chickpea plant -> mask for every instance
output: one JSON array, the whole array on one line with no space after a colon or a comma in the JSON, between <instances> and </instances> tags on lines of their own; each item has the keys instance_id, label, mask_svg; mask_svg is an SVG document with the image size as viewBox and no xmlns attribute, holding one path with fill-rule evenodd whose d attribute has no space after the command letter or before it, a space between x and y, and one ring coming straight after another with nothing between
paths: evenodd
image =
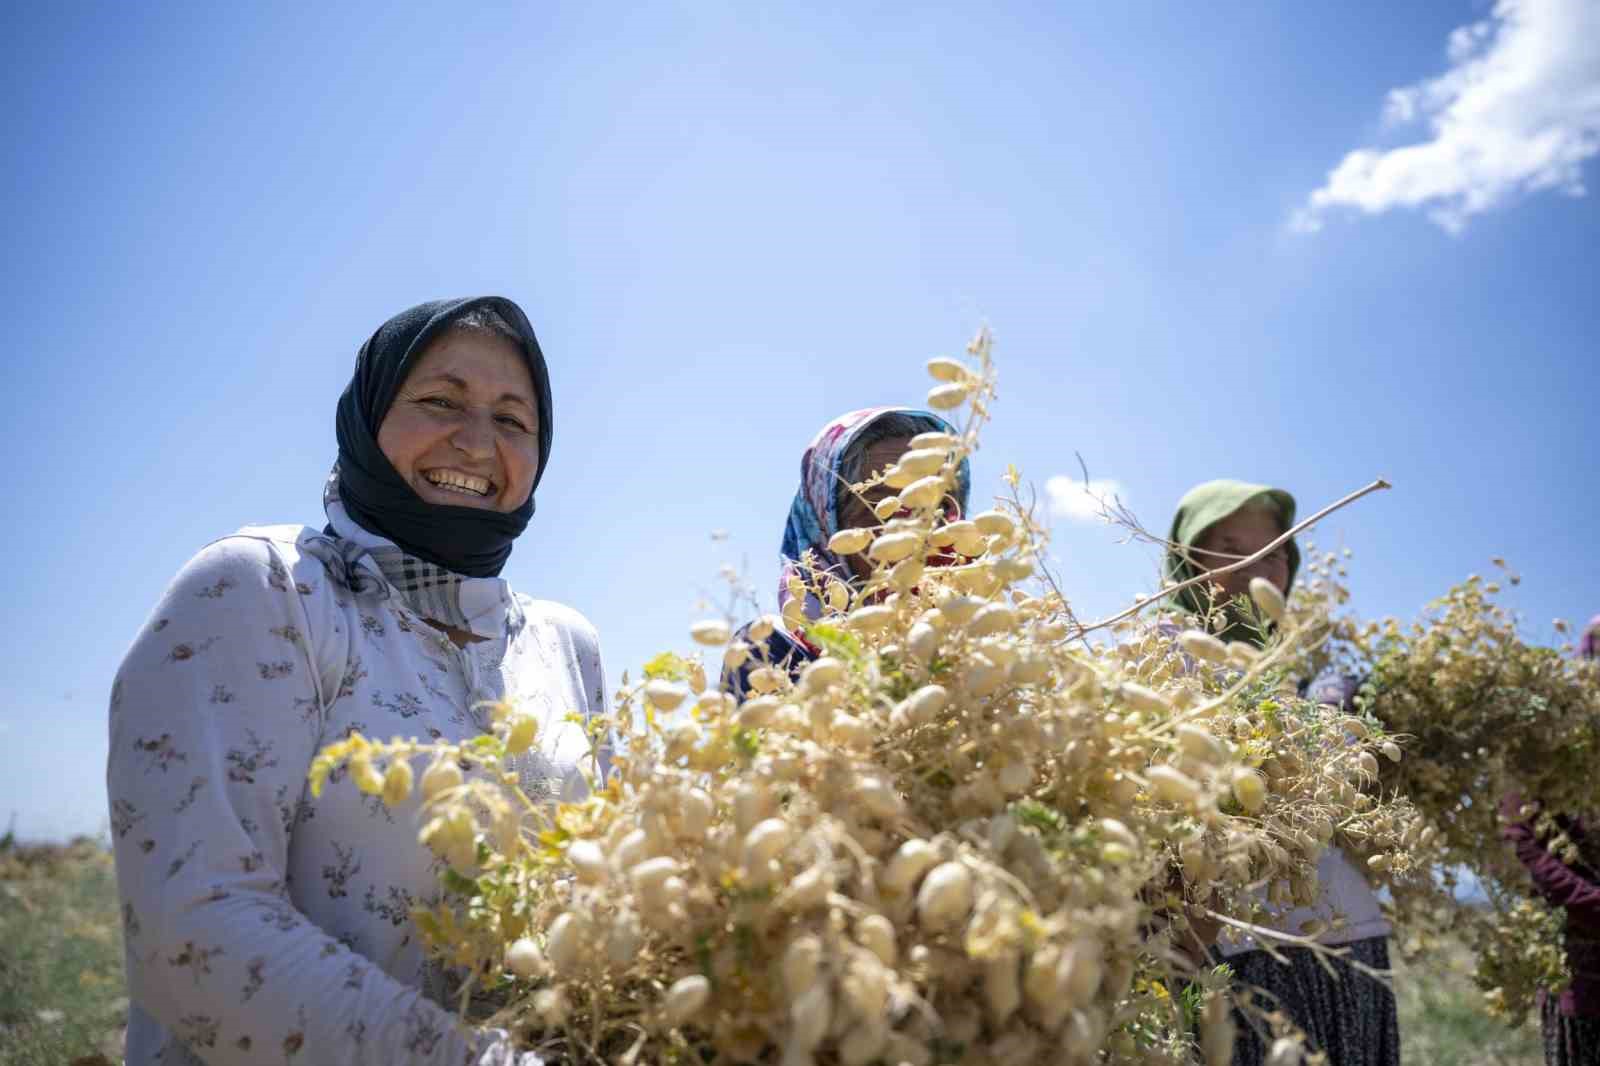
<instances>
[{"instance_id":1,"label":"chickpea plant","mask_svg":"<svg viewBox=\"0 0 1600 1066\"><path fill-rule=\"evenodd\" d=\"M1316 857L1337 839L1397 892L1429 884L1436 853L1421 842L1417 810L1375 787L1385 738L1353 728L1349 716L1298 698L1286 679L1310 633L1270 590L1256 592L1261 612L1283 621L1264 651L1134 615L1100 628L1115 639L1093 643L1043 568L1046 535L1016 489L994 508L948 523L939 509L961 459L975 449L995 393L990 336L980 332L963 359L934 359L928 404L966 422L957 434L922 434L881 477L897 494L878 509L880 527L839 533L830 548L869 560L873 576L853 587L813 568L794 579L826 607L822 618L783 617L826 652L792 678L775 664L756 662L743 703L707 684L707 671L747 665L758 646L735 641L728 618L691 625L696 656L661 655L619 693L611 721L594 726L613 768L584 801L540 806L516 787L517 756L537 740L513 707L496 707L494 732L461 746L351 738L324 751L311 772L316 787L342 762L355 786L394 802L413 786L408 762L425 762L421 838L443 864L444 901L412 915L432 954L462 977L462 1010L476 992L489 998L472 1020L506 1026L523 1045L568 1062L844 1064L1023 1063L1228 1063L1235 1034L1226 973L1195 964L1210 927L1255 934L1273 909L1317 898ZM1297 1044L1280 1018L1258 1016L1284 1042L1274 1062L1298 1061ZM1274 940L1313 946L1317 928ZM780 619L765 618L749 632L759 641Z\"/></svg>"},{"instance_id":2,"label":"chickpea plant","mask_svg":"<svg viewBox=\"0 0 1600 1066\"><path fill-rule=\"evenodd\" d=\"M1429 841L1435 839L1443 861L1439 876L1450 889L1468 870L1490 899L1488 908L1413 909L1398 940L1410 955L1427 949L1448 930L1475 946L1479 965L1476 977L1490 1009L1517 1023L1529 1016L1540 988L1560 990L1569 979L1560 942L1561 916L1535 897L1529 877L1501 835L1503 817L1530 823L1548 847L1568 862L1600 870L1600 856L1578 828L1580 818L1593 827L1600 810L1593 769L1600 750L1600 667L1524 641L1514 615L1499 602L1502 581L1516 585L1518 577L1496 559L1500 581L1471 576L1432 604L1423 618L1406 626L1398 622L1321 621L1332 637L1328 648L1368 679L1358 700L1376 723L1409 741L1406 759L1382 764L1381 784L1406 796L1425 814ZM1332 558L1321 559L1321 579L1334 582Z\"/></svg>"}]
</instances>

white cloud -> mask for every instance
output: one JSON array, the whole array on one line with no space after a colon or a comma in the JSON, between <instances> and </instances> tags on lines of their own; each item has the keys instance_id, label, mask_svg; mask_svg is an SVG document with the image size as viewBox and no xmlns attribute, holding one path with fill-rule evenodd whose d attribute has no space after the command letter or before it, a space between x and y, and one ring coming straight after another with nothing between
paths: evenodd
<instances>
[{"instance_id":1,"label":"white cloud","mask_svg":"<svg viewBox=\"0 0 1600 1066\"><path fill-rule=\"evenodd\" d=\"M1045 489L1050 511L1054 516L1077 521L1097 521L1101 519L1102 501L1109 506L1115 498L1123 496L1123 489L1119 482L1109 479L1090 479L1086 484L1083 479L1056 474L1046 481Z\"/></svg>"},{"instance_id":2,"label":"white cloud","mask_svg":"<svg viewBox=\"0 0 1600 1066\"><path fill-rule=\"evenodd\" d=\"M1453 31L1446 46L1450 67L1442 76L1388 92L1384 120L1392 126L1427 121L1430 138L1388 150L1362 148L1349 152L1289 220L1291 230L1315 233L1333 208L1355 208L1372 215L1399 208L1421 209L1448 232L1459 233L1470 217L1496 206L1517 194L1553 188L1570 196L1584 196L1581 165L1600 151L1600 0L1498 0L1489 18Z\"/></svg>"}]
</instances>

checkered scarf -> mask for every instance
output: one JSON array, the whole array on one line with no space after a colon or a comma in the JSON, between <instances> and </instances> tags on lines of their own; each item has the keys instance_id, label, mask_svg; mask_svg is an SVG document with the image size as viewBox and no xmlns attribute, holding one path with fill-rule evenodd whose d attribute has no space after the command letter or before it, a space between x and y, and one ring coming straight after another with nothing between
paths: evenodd
<instances>
[{"instance_id":1,"label":"checkered scarf","mask_svg":"<svg viewBox=\"0 0 1600 1066\"><path fill-rule=\"evenodd\" d=\"M387 598L391 587L419 616L459 629L472 630L471 622L460 604L464 582L494 581L499 587L508 625L513 630L520 625L521 611L507 584L498 578L470 578L409 554L387 541L366 546L339 535L331 523L324 538L313 539L330 541L331 549L319 550L315 544L307 546L354 595ZM340 501L338 472L336 467L325 485L324 504L332 519L335 512L351 522ZM383 575L388 587L380 587L355 564L363 558L370 560Z\"/></svg>"},{"instance_id":2,"label":"checkered scarf","mask_svg":"<svg viewBox=\"0 0 1600 1066\"><path fill-rule=\"evenodd\" d=\"M397 547L379 547L365 550L367 557L373 560L388 582L418 615L460 628L467 628L467 621L459 605L462 576L403 552Z\"/></svg>"}]
</instances>

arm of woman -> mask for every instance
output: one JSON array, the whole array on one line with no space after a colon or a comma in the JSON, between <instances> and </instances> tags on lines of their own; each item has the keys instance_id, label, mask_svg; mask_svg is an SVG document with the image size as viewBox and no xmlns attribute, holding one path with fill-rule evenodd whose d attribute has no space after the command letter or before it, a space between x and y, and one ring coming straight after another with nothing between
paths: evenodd
<instances>
[{"instance_id":1,"label":"arm of woman","mask_svg":"<svg viewBox=\"0 0 1600 1066\"><path fill-rule=\"evenodd\" d=\"M574 611L567 628L578 670L578 681L586 704L581 714L588 723L608 717L610 705L607 691L599 637L593 626L580 614ZM594 736L593 767L597 785L603 785L610 775L612 755L615 749L614 734L608 724L602 735Z\"/></svg>"},{"instance_id":2,"label":"arm of woman","mask_svg":"<svg viewBox=\"0 0 1600 1066\"><path fill-rule=\"evenodd\" d=\"M130 998L205 1062L219 1066L337 1061L358 1064L520 1063L501 1036L461 1028L455 1018L319 928L292 904L286 875L294 827L316 813L308 806L307 771L320 743L326 680L302 594L271 541L240 536L219 541L201 552L181 571L124 659L111 696L108 787L124 925Z\"/></svg>"},{"instance_id":3,"label":"arm of woman","mask_svg":"<svg viewBox=\"0 0 1600 1066\"><path fill-rule=\"evenodd\" d=\"M1528 871L1539 894L1553 905L1586 915L1591 921L1600 920L1600 886L1569 865L1543 845L1529 822L1520 819L1504 823L1502 835L1513 847L1518 858ZM1509 797L1502 805L1502 811L1512 815L1522 807L1521 797Z\"/></svg>"},{"instance_id":4,"label":"arm of woman","mask_svg":"<svg viewBox=\"0 0 1600 1066\"><path fill-rule=\"evenodd\" d=\"M731 695L741 703L751 695L750 674L758 668L772 666L787 671L793 676L811 657L802 647L781 630L774 629L765 639L753 640L749 634L753 623L747 623L736 631L733 637L733 644L743 643L749 646L749 655L735 667L730 668L724 665L720 677L719 689Z\"/></svg>"}]
</instances>

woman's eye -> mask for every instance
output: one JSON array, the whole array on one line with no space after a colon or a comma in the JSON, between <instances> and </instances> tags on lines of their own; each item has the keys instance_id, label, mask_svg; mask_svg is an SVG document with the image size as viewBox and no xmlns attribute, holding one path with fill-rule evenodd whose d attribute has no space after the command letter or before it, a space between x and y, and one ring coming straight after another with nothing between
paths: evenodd
<instances>
[{"instance_id":1,"label":"woman's eye","mask_svg":"<svg viewBox=\"0 0 1600 1066\"><path fill-rule=\"evenodd\" d=\"M526 426L518 419L513 416L505 415L498 418L502 424L510 426L524 433L529 432Z\"/></svg>"},{"instance_id":2,"label":"woman's eye","mask_svg":"<svg viewBox=\"0 0 1600 1066\"><path fill-rule=\"evenodd\" d=\"M418 401L423 404L435 406L442 409L453 409L454 405L450 400L442 397L431 397Z\"/></svg>"}]
</instances>

